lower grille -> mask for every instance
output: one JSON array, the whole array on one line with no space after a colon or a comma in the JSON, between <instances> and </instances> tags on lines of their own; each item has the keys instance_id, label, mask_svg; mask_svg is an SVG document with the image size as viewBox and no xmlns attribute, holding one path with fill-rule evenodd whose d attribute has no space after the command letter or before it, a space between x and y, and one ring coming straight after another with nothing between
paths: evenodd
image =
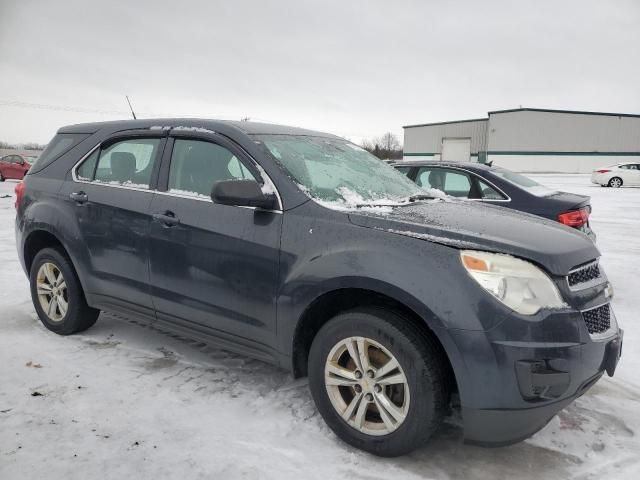
<instances>
[{"instance_id":1,"label":"lower grille","mask_svg":"<svg viewBox=\"0 0 640 480\"><path fill-rule=\"evenodd\" d=\"M601 306L582 312L583 318L585 322L587 329L590 334L598 334L607 331L610 327L610 310L609 303Z\"/></svg>"}]
</instances>

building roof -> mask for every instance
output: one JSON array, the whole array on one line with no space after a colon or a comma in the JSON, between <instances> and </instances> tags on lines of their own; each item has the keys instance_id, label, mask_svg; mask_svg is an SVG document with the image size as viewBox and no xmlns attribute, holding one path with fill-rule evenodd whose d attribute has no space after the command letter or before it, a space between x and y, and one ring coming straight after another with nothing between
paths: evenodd
<instances>
[{"instance_id":1,"label":"building roof","mask_svg":"<svg viewBox=\"0 0 640 480\"><path fill-rule=\"evenodd\" d=\"M640 118L640 114L619 113L605 112L584 111L566 110L551 109L529 108L519 108L515 109L511 109L491 111L490 110L489 115L494 114L515 112L526 111L538 112L571 114L590 115L615 116L620 117L629 117Z\"/></svg>"},{"instance_id":2,"label":"building roof","mask_svg":"<svg viewBox=\"0 0 640 480\"><path fill-rule=\"evenodd\" d=\"M418 127L431 126L451 124L459 123L476 122L487 121L488 117L486 118L482 118L462 120L449 121L430 123L410 125L403 126L403 128L411 128Z\"/></svg>"},{"instance_id":3,"label":"building roof","mask_svg":"<svg viewBox=\"0 0 640 480\"><path fill-rule=\"evenodd\" d=\"M518 108L514 109L497 110L488 112L489 115L496 114L516 112L527 111L535 112L558 113L570 114L589 115L597 115L606 116L625 117L640 118L640 114L639 114L604 112L583 111L551 109L533 108ZM481 118L462 120L449 121L428 123L402 126L404 128L410 128L432 126L471 122L487 121L488 117L486 118Z\"/></svg>"}]
</instances>

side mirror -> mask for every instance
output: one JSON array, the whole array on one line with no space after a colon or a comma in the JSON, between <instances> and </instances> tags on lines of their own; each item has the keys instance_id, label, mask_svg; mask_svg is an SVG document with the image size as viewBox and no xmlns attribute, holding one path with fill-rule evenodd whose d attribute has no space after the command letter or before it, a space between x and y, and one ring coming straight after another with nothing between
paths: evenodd
<instances>
[{"instance_id":1,"label":"side mirror","mask_svg":"<svg viewBox=\"0 0 640 480\"><path fill-rule=\"evenodd\" d=\"M213 186L211 196L214 203L227 205L255 207L263 209L274 209L276 206L276 196L272 193L264 193L258 183L253 180L226 180L216 182Z\"/></svg>"}]
</instances>

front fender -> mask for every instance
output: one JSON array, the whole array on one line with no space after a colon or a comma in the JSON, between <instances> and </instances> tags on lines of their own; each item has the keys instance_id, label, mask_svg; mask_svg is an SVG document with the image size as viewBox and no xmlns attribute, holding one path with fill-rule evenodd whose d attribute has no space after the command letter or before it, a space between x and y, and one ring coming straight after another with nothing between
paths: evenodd
<instances>
[{"instance_id":1,"label":"front fender","mask_svg":"<svg viewBox=\"0 0 640 480\"><path fill-rule=\"evenodd\" d=\"M331 218L324 221L316 214L309 215L292 211L285 213L281 246L281 263L278 302L278 335L279 349L286 358L293 355L293 343L299 323L307 310L315 301L330 292L346 289L363 289L386 296L404 305L422 319L438 338L448 357L458 380L466 376L464 363L450 332L455 329L472 330L486 330L486 325L481 325L478 318L487 318L487 322L499 322L501 318L478 315L487 297L468 276L462 267L457 249L410 237L358 226Z\"/></svg>"}]
</instances>

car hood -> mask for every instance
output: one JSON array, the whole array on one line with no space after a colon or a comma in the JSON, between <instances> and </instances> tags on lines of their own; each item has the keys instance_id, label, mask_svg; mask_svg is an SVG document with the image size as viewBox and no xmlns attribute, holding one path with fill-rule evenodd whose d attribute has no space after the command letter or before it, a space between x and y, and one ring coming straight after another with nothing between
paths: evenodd
<instances>
[{"instance_id":1,"label":"car hood","mask_svg":"<svg viewBox=\"0 0 640 480\"><path fill-rule=\"evenodd\" d=\"M392 212L382 214L374 211L361 211L349 213L351 223L364 227L386 231L392 234L404 235L461 249L475 249L508 254L527 259L543 266L554 275L566 275L573 267L593 260L600 256L600 252L591 240L582 233L553 221L509 209L473 202L449 201L431 201L410 206L394 208Z\"/></svg>"}]
</instances>

